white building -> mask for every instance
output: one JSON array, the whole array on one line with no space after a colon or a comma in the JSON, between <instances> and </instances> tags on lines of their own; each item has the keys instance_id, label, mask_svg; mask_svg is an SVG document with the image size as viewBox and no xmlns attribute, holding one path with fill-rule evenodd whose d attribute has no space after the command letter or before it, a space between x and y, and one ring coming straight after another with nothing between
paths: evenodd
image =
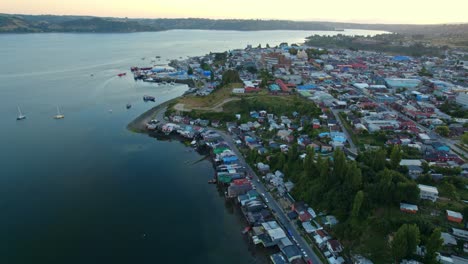
<instances>
[{"instance_id":1,"label":"white building","mask_svg":"<svg viewBox=\"0 0 468 264\"><path fill-rule=\"evenodd\" d=\"M456 102L461 105L465 108L468 108L468 93L460 93L456 98Z\"/></svg>"},{"instance_id":2,"label":"white building","mask_svg":"<svg viewBox=\"0 0 468 264\"><path fill-rule=\"evenodd\" d=\"M234 88L232 91L233 94L243 94L245 93L245 89L243 88Z\"/></svg>"},{"instance_id":3,"label":"white building","mask_svg":"<svg viewBox=\"0 0 468 264\"><path fill-rule=\"evenodd\" d=\"M420 190L420 198L423 199L430 200L433 202L435 202L438 198L438 191L436 187L425 185L419 184L418 186Z\"/></svg>"}]
</instances>

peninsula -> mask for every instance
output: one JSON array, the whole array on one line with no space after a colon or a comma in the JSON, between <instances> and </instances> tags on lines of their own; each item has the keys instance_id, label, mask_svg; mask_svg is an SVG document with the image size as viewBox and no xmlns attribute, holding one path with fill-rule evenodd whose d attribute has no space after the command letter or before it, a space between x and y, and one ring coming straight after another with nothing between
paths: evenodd
<instances>
[{"instance_id":1,"label":"peninsula","mask_svg":"<svg viewBox=\"0 0 468 264\"><path fill-rule=\"evenodd\" d=\"M283 44L273 47L254 46L170 62L172 67L141 70L133 68L135 79L146 81L160 79L192 79L198 84L183 96L151 110L129 125L130 129L147 133L178 134L199 148L210 150L217 176L209 183L216 183L225 190L225 199L235 201L241 209L248 224L244 232L252 243L258 246L277 248L278 252L269 256L274 263L391 263L409 260L427 263L461 260L467 257L463 247L467 232L464 226L468 213L465 203L468 199L466 158L468 154L467 54L459 49L438 46L439 53L410 56L398 55L399 48L420 45L422 40L414 39L409 42L388 44L393 54L374 51L381 37L359 37L350 40L341 35L327 38L309 37L305 44ZM344 40L359 44L360 49L339 47Z\"/></svg>"}]
</instances>

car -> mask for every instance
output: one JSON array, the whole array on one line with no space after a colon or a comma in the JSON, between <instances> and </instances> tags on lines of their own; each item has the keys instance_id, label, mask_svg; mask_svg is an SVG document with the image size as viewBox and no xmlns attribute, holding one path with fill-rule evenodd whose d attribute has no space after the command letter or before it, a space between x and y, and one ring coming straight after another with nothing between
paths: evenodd
<instances>
[{"instance_id":1,"label":"car","mask_svg":"<svg viewBox=\"0 0 468 264\"><path fill-rule=\"evenodd\" d=\"M257 182L260 183L260 179L257 179Z\"/></svg>"},{"instance_id":2,"label":"car","mask_svg":"<svg viewBox=\"0 0 468 264\"><path fill-rule=\"evenodd\" d=\"M265 197L265 193L261 193L262 196Z\"/></svg>"},{"instance_id":3,"label":"car","mask_svg":"<svg viewBox=\"0 0 468 264\"><path fill-rule=\"evenodd\" d=\"M307 264L313 264L313 262L309 259L305 262L307 262Z\"/></svg>"},{"instance_id":4,"label":"car","mask_svg":"<svg viewBox=\"0 0 468 264\"><path fill-rule=\"evenodd\" d=\"M268 199L266 198L265 197L265 202L268 203L269 203Z\"/></svg>"}]
</instances>

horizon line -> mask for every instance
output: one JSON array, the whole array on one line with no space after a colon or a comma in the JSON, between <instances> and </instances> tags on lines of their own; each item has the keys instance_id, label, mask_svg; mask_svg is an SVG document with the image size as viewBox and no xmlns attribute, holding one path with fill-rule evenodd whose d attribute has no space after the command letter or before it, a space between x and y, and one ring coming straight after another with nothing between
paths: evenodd
<instances>
[{"instance_id":1,"label":"horizon line","mask_svg":"<svg viewBox=\"0 0 468 264\"><path fill-rule=\"evenodd\" d=\"M32 14L4 13L0 13L0 15L21 16L60 16L64 17L68 16L73 17L86 17L107 18L130 19L149 19L147 20L156 19L194 19L217 20L242 20L246 21L250 20L267 21L281 21L304 22L329 23L355 24L366 25L401 25L424 26L430 26L453 25L461 25L468 24L468 21L462 22L455 22L433 23L424 24L412 23L405 23L383 22L363 22L341 21L336 21L323 19L313 20L296 20L292 19L256 18L218 18L196 17L137 17L122 17L110 16L88 15L81 15L59 14L61 15L53 14Z\"/></svg>"}]
</instances>

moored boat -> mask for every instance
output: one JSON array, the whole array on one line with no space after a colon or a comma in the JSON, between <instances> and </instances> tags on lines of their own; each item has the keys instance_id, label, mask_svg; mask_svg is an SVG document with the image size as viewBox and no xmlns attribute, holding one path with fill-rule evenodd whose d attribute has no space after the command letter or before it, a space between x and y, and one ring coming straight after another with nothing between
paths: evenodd
<instances>
[{"instance_id":1,"label":"moored boat","mask_svg":"<svg viewBox=\"0 0 468 264\"><path fill-rule=\"evenodd\" d=\"M18 107L18 115L16 119L17 120L22 120L26 119L26 116L23 114L22 113L20 108L18 105L17 109Z\"/></svg>"},{"instance_id":2,"label":"moored boat","mask_svg":"<svg viewBox=\"0 0 468 264\"><path fill-rule=\"evenodd\" d=\"M126 73L120 73L119 72L118 77L122 77L126 75Z\"/></svg>"},{"instance_id":3,"label":"moored boat","mask_svg":"<svg viewBox=\"0 0 468 264\"><path fill-rule=\"evenodd\" d=\"M126 109L130 109L132 106L129 102L126 106Z\"/></svg>"},{"instance_id":4,"label":"moored boat","mask_svg":"<svg viewBox=\"0 0 468 264\"><path fill-rule=\"evenodd\" d=\"M64 115L60 113L60 110L58 106L57 107L57 115L54 116L54 119L64 119Z\"/></svg>"},{"instance_id":5,"label":"moored boat","mask_svg":"<svg viewBox=\"0 0 468 264\"><path fill-rule=\"evenodd\" d=\"M142 97L144 98L143 99L146 103L146 101L150 101L155 102L155 97L146 95Z\"/></svg>"}]
</instances>

